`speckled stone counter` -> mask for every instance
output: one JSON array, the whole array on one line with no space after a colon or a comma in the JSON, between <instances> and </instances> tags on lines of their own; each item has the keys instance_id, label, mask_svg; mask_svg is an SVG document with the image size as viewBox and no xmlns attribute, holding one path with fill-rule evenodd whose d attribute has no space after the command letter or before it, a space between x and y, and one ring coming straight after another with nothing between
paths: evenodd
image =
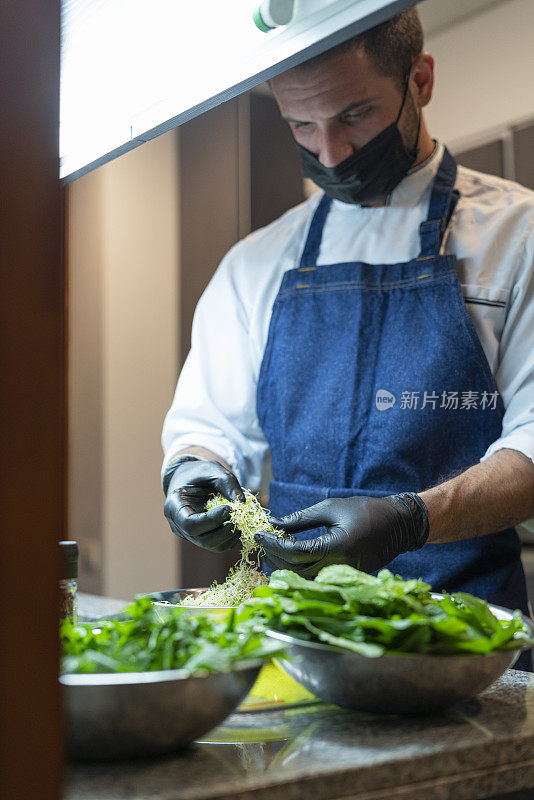
<instances>
[{"instance_id":1,"label":"speckled stone counter","mask_svg":"<svg viewBox=\"0 0 534 800\"><path fill-rule=\"evenodd\" d=\"M526 789L521 798L534 798L534 675L510 670L495 684L471 702L436 716L409 718L364 715L321 704L251 713L236 713L187 751L166 758L118 763L77 763L70 766L64 800L266 800L455 800L475 800Z\"/></svg>"}]
</instances>

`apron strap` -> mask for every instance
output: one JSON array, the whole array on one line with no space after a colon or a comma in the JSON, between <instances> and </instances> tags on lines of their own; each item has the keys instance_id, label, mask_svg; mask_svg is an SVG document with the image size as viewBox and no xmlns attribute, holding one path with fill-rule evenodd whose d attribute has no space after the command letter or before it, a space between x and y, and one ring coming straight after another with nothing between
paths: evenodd
<instances>
[{"instance_id":1,"label":"apron strap","mask_svg":"<svg viewBox=\"0 0 534 800\"><path fill-rule=\"evenodd\" d=\"M324 194L315 211L313 216L299 264L300 267L311 267L316 266L321 243L324 224L331 204L331 198Z\"/></svg>"},{"instance_id":2,"label":"apron strap","mask_svg":"<svg viewBox=\"0 0 534 800\"><path fill-rule=\"evenodd\" d=\"M419 231L421 247L419 257L427 257L439 254L444 235L459 198L459 192L454 187L457 171L456 161L445 147L442 160L434 181L429 206L427 220L421 223Z\"/></svg>"}]
</instances>

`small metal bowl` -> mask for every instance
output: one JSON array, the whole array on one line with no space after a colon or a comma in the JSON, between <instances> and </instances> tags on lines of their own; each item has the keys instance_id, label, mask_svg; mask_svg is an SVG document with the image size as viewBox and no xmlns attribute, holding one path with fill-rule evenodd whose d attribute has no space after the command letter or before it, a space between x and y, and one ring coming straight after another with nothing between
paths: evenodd
<instances>
[{"instance_id":1,"label":"small metal bowl","mask_svg":"<svg viewBox=\"0 0 534 800\"><path fill-rule=\"evenodd\" d=\"M150 671L137 673L69 674L61 676L59 680L63 687L68 749L71 756L78 759L103 760L153 756L173 752L186 746L215 727L233 711L247 694L258 676L262 664L249 662L230 671L191 676L183 670Z\"/></svg>"},{"instance_id":2,"label":"small metal bowl","mask_svg":"<svg viewBox=\"0 0 534 800\"><path fill-rule=\"evenodd\" d=\"M310 697L304 688L292 679L277 663L276 659L264 666L250 692L244 700L236 710L244 713L275 708L296 706L316 702L315 698ZM158 616L163 619L170 614L172 609L178 606L190 615L207 615L222 621L234 607L230 606L193 606L181 605L182 600L188 596L197 597L206 591L208 587L195 587L195 588L171 590L160 592L155 592L148 595L153 601Z\"/></svg>"},{"instance_id":3,"label":"small metal bowl","mask_svg":"<svg viewBox=\"0 0 534 800\"><path fill-rule=\"evenodd\" d=\"M368 658L356 653L301 639L275 631L268 631L267 635L285 644L288 661L279 657L279 663L288 674L316 696L328 702L353 710L372 713L413 715L434 713L469 699L485 689L515 663L522 649L496 652L484 655L424 655L414 654L398 655L386 654L377 658ZM489 609L500 619L511 619L514 612L491 604ZM533 628L531 621L523 617L532 634Z\"/></svg>"},{"instance_id":4,"label":"small metal bowl","mask_svg":"<svg viewBox=\"0 0 534 800\"><path fill-rule=\"evenodd\" d=\"M178 606L189 615L206 615L221 620L228 616L232 606L205 606L207 607L181 604L186 597L197 597L207 591L209 587L194 587L196 588L171 590L160 592L155 592L145 595L153 600L153 604L160 619L163 619L169 615L172 609Z\"/></svg>"}]
</instances>

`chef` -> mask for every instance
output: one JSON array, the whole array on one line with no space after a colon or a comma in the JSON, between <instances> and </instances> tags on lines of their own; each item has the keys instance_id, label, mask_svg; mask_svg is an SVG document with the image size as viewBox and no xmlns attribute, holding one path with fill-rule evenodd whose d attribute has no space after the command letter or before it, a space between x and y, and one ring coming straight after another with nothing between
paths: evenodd
<instances>
[{"instance_id":1,"label":"chef","mask_svg":"<svg viewBox=\"0 0 534 800\"><path fill-rule=\"evenodd\" d=\"M435 62L424 50L418 11L410 9L270 82L282 115L293 132L305 173L323 190L231 248L196 307L191 345L163 431L165 511L173 532L196 545L220 552L236 544L237 534L227 524L229 507L203 511L208 494L220 492L229 499L243 499L243 486L257 491L267 453L272 460L269 506L278 526L295 536L287 540L259 534L267 569L288 568L312 578L325 564L346 563L370 572L385 566L406 578L421 577L437 590L468 591L486 600L529 613L516 524L534 521L534 193L514 183L459 167L445 147L429 135L422 110L432 98ZM523 654L519 666L531 670L530 654Z\"/></svg>"}]
</instances>

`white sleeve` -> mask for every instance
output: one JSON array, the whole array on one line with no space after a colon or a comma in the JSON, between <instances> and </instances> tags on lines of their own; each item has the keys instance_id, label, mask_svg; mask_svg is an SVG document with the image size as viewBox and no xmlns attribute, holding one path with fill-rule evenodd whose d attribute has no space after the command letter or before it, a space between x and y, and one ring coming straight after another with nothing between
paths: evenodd
<instances>
[{"instance_id":1,"label":"white sleeve","mask_svg":"<svg viewBox=\"0 0 534 800\"><path fill-rule=\"evenodd\" d=\"M180 375L172 404L164 423L162 435L162 444L165 455L162 468L162 476L168 464L179 451L191 446L205 447L224 459L231 467L242 485L254 491L259 488L267 445L257 419L256 408L256 388L259 365L255 361L250 341L250 311L239 294L239 280L236 276L238 244L225 257L198 303L193 320L191 349Z\"/></svg>"},{"instance_id":2,"label":"white sleeve","mask_svg":"<svg viewBox=\"0 0 534 800\"><path fill-rule=\"evenodd\" d=\"M500 438L491 444L482 460L484 460L499 450L505 448L515 449L534 461L534 237L532 233L521 243L521 263L511 293L509 308L499 347L498 365L495 378L505 406L502 431ZM523 525L534 532L534 518Z\"/></svg>"}]
</instances>

